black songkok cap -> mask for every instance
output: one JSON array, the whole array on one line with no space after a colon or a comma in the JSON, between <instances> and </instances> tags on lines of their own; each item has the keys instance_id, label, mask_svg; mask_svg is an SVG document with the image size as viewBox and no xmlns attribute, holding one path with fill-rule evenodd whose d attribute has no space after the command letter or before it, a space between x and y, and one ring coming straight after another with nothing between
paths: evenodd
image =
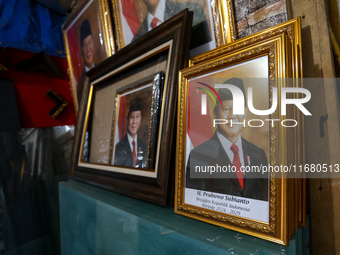
<instances>
[{"instance_id":1,"label":"black songkok cap","mask_svg":"<svg viewBox=\"0 0 340 255\"><path fill-rule=\"evenodd\" d=\"M244 97L246 101L245 91L244 87L243 80L239 78L232 78L224 82L223 83L223 84L227 84L234 85L240 89L241 89L242 92L244 96ZM219 97L220 95L221 101L232 100L233 100L233 98L232 94L230 90L225 88L220 88L218 92Z\"/></svg>"},{"instance_id":2,"label":"black songkok cap","mask_svg":"<svg viewBox=\"0 0 340 255\"><path fill-rule=\"evenodd\" d=\"M131 103L128 115L129 118L130 113L134 111L139 111L143 112L142 111L143 106L142 101L140 97L138 97L134 99Z\"/></svg>"},{"instance_id":3,"label":"black songkok cap","mask_svg":"<svg viewBox=\"0 0 340 255\"><path fill-rule=\"evenodd\" d=\"M92 35L90 24L88 20L86 19L85 19L82 24L80 30L80 35L81 45L83 44L83 40L90 35Z\"/></svg>"}]
</instances>

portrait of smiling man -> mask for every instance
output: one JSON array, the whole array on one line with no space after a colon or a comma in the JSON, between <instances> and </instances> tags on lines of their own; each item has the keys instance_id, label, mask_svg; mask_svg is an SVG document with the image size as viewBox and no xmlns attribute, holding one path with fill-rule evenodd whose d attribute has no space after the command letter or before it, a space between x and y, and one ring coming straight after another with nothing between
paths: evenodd
<instances>
[{"instance_id":1,"label":"portrait of smiling man","mask_svg":"<svg viewBox=\"0 0 340 255\"><path fill-rule=\"evenodd\" d=\"M237 115L233 113L233 96L229 89L222 88L217 92L223 104L217 104L214 110L214 119L222 119L227 120L227 123L219 124L213 136L207 141L193 149L190 153L187 165L186 182L186 188L208 191L267 201L269 192L268 183L268 179L258 173L242 172L240 167L253 166L268 165L266 154L262 149L243 138L241 134L247 117L247 105L245 105L245 110L244 115ZM210 166L217 166L233 167L237 171L222 172L209 176L194 172L199 168L206 169ZM223 83L233 85L241 89L245 98L245 91L242 79L236 78L232 78Z\"/></svg>"},{"instance_id":2,"label":"portrait of smiling man","mask_svg":"<svg viewBox=\"0 0 340 255\"><path fill-rule=\"evenodd\" d=\"M94 60L95 50L94 40L93 37L89 20L85 19L82 23L80 30L81 53L81 54L83 61L83 70L81 75L77 84L77 96L79 103L80 101L81 95L85 79L86 73L87 72L95 66Z\"/></svg>"},{"instance_id":3,"label":"portrait of smiling man","mask_svg":"<svg viewBox=\"0 0 340 255\"><path fill-rule=\"evenodd\" d=\"M147 152L147 148L145 144L138 136L138 131L140 127L142 119L142 111L143 107L142 102L140 98L136 98L136 99L132 101L130 106L126 120L126 124L127 130L126 135L116 144L115 149L114 165L141 168L146 168Z\"/></svg>"}]
</instances>

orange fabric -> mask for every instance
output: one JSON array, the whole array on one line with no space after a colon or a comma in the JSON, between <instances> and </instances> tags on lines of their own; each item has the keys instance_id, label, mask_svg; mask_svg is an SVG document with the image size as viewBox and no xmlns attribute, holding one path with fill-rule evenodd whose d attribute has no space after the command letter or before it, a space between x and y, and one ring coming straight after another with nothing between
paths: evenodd
<instances>
[{"instance_id":1,"label":"orange fabric","mask_svg":"<svg viewBox=\"0 0 340 255\"><path fill-rule=\"evenodd\" d=\"M201 96L206 93L196 87L202 87L201 85L195 82L190 82L188 86L189 90L188 97L188 103L187 128L187 132L193 146L196 147L201 144L205 142L211 138L213 134L212 116L210 116L210 108L208 103L207 106L207 115L201 115Z\"/></svg>"},{"instance_id":2,"label":"orange fabric","mask_svg":"<svg viewBox=\"0 0 340 255\"><path fill-rule=\"evenodd\" d=\"M121 1L122 7L122 11L125 18L134 36L136 34L140 26L135 8L135 6L133 0L123 0Z\"/></svg>"},{"instance_id":3,"label":"orange fabric","mask_svg":"<svg viewBox=\"0 0 340 255\"><path fill-rule=\"evenodd\" d=\"M73 75L75 76L76 81L79 81L81 75L83 71L82 59L80 53L81 52L79 49L76 36L75 29L73 25L67 32L68 43L69 47L70 55L72 66Z\"/></svg>"}]
</instances>

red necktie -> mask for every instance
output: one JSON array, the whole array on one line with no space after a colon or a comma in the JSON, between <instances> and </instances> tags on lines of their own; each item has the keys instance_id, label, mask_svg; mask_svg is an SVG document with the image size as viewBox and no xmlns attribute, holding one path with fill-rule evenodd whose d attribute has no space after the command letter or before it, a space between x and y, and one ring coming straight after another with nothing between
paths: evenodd
<instances>
[{"instance_id":1,"label":"red necktie","mask_svg":"<svg viewBox=\"0 0 340 255\"><path fill-rule=\"evenodd\" d=\"M156 17L154 17L151 22L151 27L154 28L157 26L158 20Z\"/></svg>"},{"instance_id":2,"label":"red necktie","mask_svg":"<svg viewBox=\"0 0 340 255\"><path fill-rule=\"evenodd\" d=\"M132 143L133 147L133 150L132 154L134 166L136 166L136 151L135 146L135 142L133 139Z\"/></svg>"},{"instance_id":3,"label":"red necktie","mask_svg":"<svg viewBox=\"0 0 340 255\"><path fill-rule=\"evenodd\" d=\"M234 153L233 164L236 168L236 174L238 178L240 185L243 191L244 185L244 177L242 172L241 171L241 164L240 160L239 153L238 154L239 149L237 145L233 144L230 149Z\"/></svg>"}]
</instances>

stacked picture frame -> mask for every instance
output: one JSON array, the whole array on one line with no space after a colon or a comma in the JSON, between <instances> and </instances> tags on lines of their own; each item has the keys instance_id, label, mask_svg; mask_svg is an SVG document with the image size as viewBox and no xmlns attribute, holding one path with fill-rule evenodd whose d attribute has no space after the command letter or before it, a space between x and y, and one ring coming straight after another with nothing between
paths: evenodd
<instances>
[{"instance_id":1,"label":"stacked picture frame","mask_svg":"<svg viewBox=\"0 0 340 255\"><path fill-rule=\"evenodd\" d=\"M76 4L68 18L62 26L69 69L70 82L76 113L80 106L81 93L84 85L85 73L107 58L111 56L144 34L148 29L142 29L147 15L147 5L141 0L136 1L126 0L78 0ZM232 0L220 0L216 1L206 0L197 0L181 3L177 1L161 0L163 4L164 15L157 25L159 25L186 8L194 13L194 16L192 28L196 37L191 38L192 43L190 52L191 56L197 55L236 40L236 36ZM86 38L92 42L84 44ZM202 38L202 28L203 32L204 36ZM90 39L87 37L91 35Z\"/></svg>"},{"instance_id":2,"label":"stacked picture frame","mask_svg":"<svg viewBox=\"0 0 340 255\"><path fill-rule=\"evenodd\" d=\"M236 41L232 0L200 0L174 4L169 1L162 1L166 13L150 31L143 30L150 9L143 1L107 0L80 0L63 26L72 91L78 116L69 177L80 181L162 206L174 206L175 213L287 246L295 230L306 225L306 182L302 173L298 171L288 173L283 171L254 174L249 173L228 175L223 172L216 175L205 170L212 167L239 168L293 166L303 165L305 161L303 116L298 108L291 105L283 107L281 96L292 88L302 88L301 19L297 18ZM303 93L291 93L294 99L303 99ZM236 112L233 103L239 101L240 112ZM230 126L230 119L236 123L236 127ZM229 143L238 147L226 148ZM208 39L201 43L203 37Z\"/></svg>"},{"instance_id":3,"label":"stacked picture frame","mask_svg":"<svg viewBox=\"0 0 340 255\"><path fill-rule=\"evenodd\" d=\"M62 27L63 31L65 47L67 55L71 88L76 112L77 112L80 106L80 100L85 81L86 72L93 68L93 67L112 55L116 52L112 25L112 20L109 7L107 1L95 0L82 0L77 2L76 6L65 22Z\"/></svg>"},{"instance_id":4,"label":"stacked picture frame","mask_svg":"<svg viewBox=\"0 0 340 255\"><path fill-rule=\"evenodd\" d=\"M283 109L282 99L276 95L282 95L286 89L302 88L301 80L302 74L301 47L301 19L297 18L256 34L244 38L191 59L188 68L180 71L178 105L175 209L176 213L285 245L287 245L295 230L306 224L306 200L305 189L306 183L303 175L295 168L305 163L304 152L303 113L296 107L289 108L284 116L281 114ZM244 163L243 187L242 188L235 172L218 170L223 167L235 165L232 158L228 160L223 148L222 136L232 139L235 134L242 140L239 147L243 149ZM233 85L245 92L249 108L253 106L253 112L248 111L247 117L233 113L221 116L221 112L230 112L235 105L226 105L227 102L233 102L232 98L226 97L223 91L225 84ZM220 107L210 99L204 113L201 108L203 104L202 96L210 92L222 98ZM267 109L272 108L277 97L277 107L275 111L261 116L254 114L254 109ZM294 121L293 125L285 125L286 120ZM304 97L299 93L294 93L294 98ZM235 120L234 128L226 123ZM278 170L269 172L270 167ZM265 173L255 172L260 169ZM249 95L249 88L253 90Z\"/></svg>"},{"instance_id":5,"label":"stacked picture frame","mask_svg":"<svg viewBox=\"0 0 340 255\"><path fill-rule=\"evenodd\" d=\"M190 33L192 18L192 12L185 10L176 15L171 19L124 48L89 72L82 96L82 102L78 117L71 166L71 177L82 181L137 198L165 206L173 204L173 185L174 163L172 159L175 150L173 141L174 137L176 117L174 109L176 105L178 72L188 63L189 39L186 35ZM129 144L130 140L135 141L136 145Z\"/></svg>"}]
</instances>

